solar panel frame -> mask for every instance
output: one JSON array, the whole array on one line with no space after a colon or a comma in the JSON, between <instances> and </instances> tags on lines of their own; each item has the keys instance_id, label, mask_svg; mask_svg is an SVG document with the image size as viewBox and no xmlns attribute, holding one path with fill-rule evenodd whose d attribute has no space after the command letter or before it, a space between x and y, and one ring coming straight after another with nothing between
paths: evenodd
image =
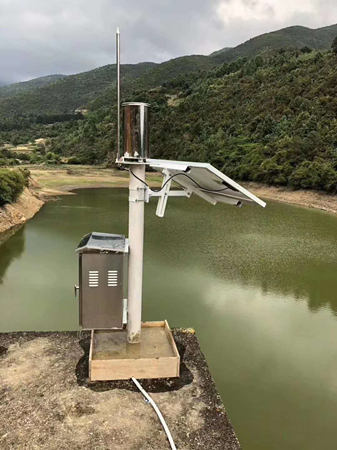
<instances>
[{"instance_id":1,"label":"solar panel frame","mask_svg":"<svg viewBox=\"0 0 337 450\"><path fill-rule=\"evenodd\" d=\"M185 176L176 176L172 181L191 191L195 194L207 201L213 204L219 202L237 205L240 203L255 203L263 207L267 204L249 191L208 163L181 161L176 161L153 159L147 159L147 163L152 168L158 171L168 170L171 176L181 173L186 174L198 183L203 189L199 187L191 180ZM220 192L214 192L222 189L227 189Z\"/></svg>"}]
</instances>

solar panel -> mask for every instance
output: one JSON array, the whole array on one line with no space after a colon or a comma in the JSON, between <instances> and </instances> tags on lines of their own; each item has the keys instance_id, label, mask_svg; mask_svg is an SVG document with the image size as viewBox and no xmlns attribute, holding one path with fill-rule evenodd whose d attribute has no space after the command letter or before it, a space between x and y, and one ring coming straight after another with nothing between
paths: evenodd
<instances>
[{"instance_id":1,"label":"solar panel","mask_svg":"<svg viewBox=\"0 0 337 450\"><path fill-rule=\"evenodd\" d=\"M214 205L218 202L225 203L237 206L240 206L244 203L255 203L265 208L266 204L256 196L208 163L147 159L147 163L152 169L164 172L163 191L158 204L157 215L163 217L170 189L171 181L179 184L183 189L185 195L189 197L193 193ZM171 195L174 195L174 191L171 191Z\"/></svg>"}]
</instances>

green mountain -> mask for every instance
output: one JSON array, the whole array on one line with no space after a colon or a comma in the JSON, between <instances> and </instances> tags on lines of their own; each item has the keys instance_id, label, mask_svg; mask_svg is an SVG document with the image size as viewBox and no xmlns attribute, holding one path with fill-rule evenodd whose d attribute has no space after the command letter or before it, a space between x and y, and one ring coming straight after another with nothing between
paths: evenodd
<instances>
[{"instance_id":1,"label":"green mountain","mask_svg":"<svg viewBox=\"0 0 337 450\"><path fill-rule=\"evenodd\" d=\"M193 74L197 75L198 73L210 70L211 68L215 67L215 62L208 57L200 55L193 55L172 59L163 63L155 65L149 70L145 72L140 76L136 78L122 80L122 91L124 96L127 96L137 90L150 89L162 86L174 79L188 75ZM90 110L97 110L101 108L111 108L111 105L115 103L116 93L115 80L114 78L107 88L101 94L101 95L87 105ZM121 68L121 74L123 71Z\"/></svg>"},{"instance_id":2,"label":"green mountain","mask_svg":"<svg viewBox=\"0 0 337 450\"><path fill-rule=\"evenodd\" d=\"M28 90L19 94L8 97L0 97L0 116L7 116L22 114L56 114L73 111L99 96L112 82L116 77L116 65L108 65L90 71L65 77L49 85ZM121 69L122 77L126 79L135 78L139 77L156 64L150 62L131 65L123 65Z\"/></svg>"},{"instance_id":3,"label":"green mountain","mask_svg":"<svg viewBox=\"0 0 337 450\"><path fill-rule=\"evenodd\" d=\"M245 43L241 47L254 53L259 46L258 55L221 63L221 59L237 48L208 56L192 56L179 58L160 64L147 63L122 66L123 101L143 101L151 103L151 152L153 157L171 159L208 161L237 180L249 180L297 188L322 190L337 193L337 55L331 50L317 51L307 47L331 44L337 25L318 30L310 30L300 27L293 27L256 38L259 45ZM86 73L63 78L49 85L6 98L0 99L0 109L6 107L15 117L0 118L0 142L22 143L39 138L47 138L46 157L38 147L32 157L31 162L56 162L65 157L71 163L93 164L114 161L116 145L115 66L106 66ZM85 105L90 108L85 116L64 113ZM0 156L0 166L13 157L6 148ZM294 34L292 49L285 49L289 33ZM270 44L261 47L261 39Z\"/></svg>"},{"instance_id":4,"label":"green mountain","mask_svg":"<svg viewBox=\"0 0 337 450\"><path fill-rule=\"evenodd\" d=\"M24 114L62 114L72 112L83 107L95 110L105 107L110 107L115 101L115 86L116 70L115 65L108 65L90 71L70 76L54 75L47 77L43 77L23 83L18 83L0 88L0 117L9 117ZM225 48L207 56L197 55L181 57L159 64L149 62L137 64L122 65L121 71L123 86L123 91L126 95L135 90L154 88L166 83L175 78L184 76L193 72L207 71L224 62L230 62L243 57L252 58L266 49L281 48L302 48L306 46L315 49L329 49L333 39L337 34L337 24L315 30L299 26L286 28L275 32L264 34L234 48Z\"/></svg>"},{"instance_id":5,"label":"green mountain","mask_svg":"<svg viewBox=\"0 0 337 450\"><path fill-rule=\"evenodd\" d=\"M267 49L277 49L281 48L290 49L300 49L306 46L310 48L319 50L330 49L333 40L337 35L337 24L326 27L317 29L312 29L300 26L295 26L289 27L273 32L264 34L256 37L234 48L230 49L226 48L210 55L217 62L230 62L243 57L251 58Z\"/></svg>"},{"instance_id":6,"label":"green mountain","mask_svg":"<svg viewBox=\"0 0 337 450\"><path fill-rule=\"evenodd\" d=\"M116 65L108 65L87 72L65 77L51 84L26 91L10 97L0 96L0 116L12 116L20 114L59 114L72 111L76 109L86 107L90 102L100 98L98 105L103 101L107 105L111 106L115 101ZM200 70L206 70L215 66L214 62L205 56L187 56L178 58L159 64L148 62L136 64L126 64L121 66L121 78L124 92L130 92L136 88L147 88L156 87L178 75Z\"/></svg>"},{"instance_id":7,"label":"green mountain","mask_svg":"<svg viewBox=\"0 0 337 450\"><path fill-rule=\"evenodd\" d=\"M250 60L240 60L229 64L225 63L208 72L174 80L160 88L134 92L126 100L144 101L151 103L151 156L156 158L203 161L208 161L236 180L249 180L297 188L322 190L337 193L337 77L336 70L337 56L331 52L304 51L268 51ZM75 157L76 162L97 163L107 160L113 161L115 154L115 110L100 109L87 115L86 120L74 122L70 125L60 124L54 129L56 137L51 140L51 151L56 154Z\"/></svg>"},{"instance_id":8,"label":"green mountain","mask_svg":"<svg viewBox=\"0 0 337 450\"><path fill-rule=\"evenodd\" d=\"M212 52L209 56L213 57L225 52L226 52L232 49L232 47L225 47L221 49L216 51Z\"/></svg>"},{"instance_id":9,"label":"green mountain","mask_svg":"<svg viewBox=\"0 0 337 450\"><path fill-rule=\"evenodd\" d=\"M0 87L0 97L10 96L14 95L40 87L49 85L60 79L65 77L66 75L56 74L55 75L51 75L37 78L24 82L15 83L7 85Z\"/></svg>"},{"instance_id":10,"label":"green mountain","mask_svg":"<svg viewBox=\"0 0 337 450\"><path fill-rule=\"evenodd\" d=\"M153 136L153 157L173 159L208 161L235 179L256 181L272 184L307 189L316 189L337 193L337 77L336 70L337 56L331 52L301 52L297 51L269 51L248 61L239 61L221 66L208 75L193 82L188 89L180 93L174 89L158 92L157 105L162 95L178 95L176 106L161 105L158 114L153 114L152 132ZM150 96L144 100L152 103Z\"/></svg>"}]
</instances>

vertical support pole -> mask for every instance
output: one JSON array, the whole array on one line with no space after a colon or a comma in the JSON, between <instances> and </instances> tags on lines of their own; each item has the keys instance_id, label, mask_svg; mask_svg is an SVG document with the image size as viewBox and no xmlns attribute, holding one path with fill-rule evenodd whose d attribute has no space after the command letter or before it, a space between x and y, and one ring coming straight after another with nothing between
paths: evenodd
<instances>
[{"instance_id":1,"label":"vertical support pole","mask_svg":"<svg viewBox=\"0 0 337 450\"><path fill-rule=\"evenodd\" d=\"M117 160L121 159L120 144L120 34L119 27L117 27L116 36L116 60L117 82Z\"/></svg>"},{"instance_id":2,"label":"vertical support pole","mask_svg":"<svg viewBox=\"0 0 337 450\"><path fill-rule=\"evenodd\" d=\"M128 309L127 332L127 341L130 343L139 343L141 336L142 293L143 275L143 256L144 234L144 209L145 187L143 183L135 178L130 172L129 197L129 243L130 247L129 262L128 289ZM134 164L129 168L137 177L145 181L145 164Z\"/></svg>"}]
</instances>

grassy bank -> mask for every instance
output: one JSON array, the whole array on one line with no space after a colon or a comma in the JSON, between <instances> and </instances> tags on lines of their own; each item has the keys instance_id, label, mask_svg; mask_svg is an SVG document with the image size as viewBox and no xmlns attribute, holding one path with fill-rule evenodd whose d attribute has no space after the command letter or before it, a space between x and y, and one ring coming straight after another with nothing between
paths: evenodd
<instances>
[{"instance_id":1,"label":"grassy bank","mask_svg":"<svg viewBox=\"0 0 337 450\"><path fill-rule=\"evenodd\" d=\"M129 183L129 176L127 172L115 169L107 169L95 166L67 166L45 167L37 166L31 168L31 175L35 183L35 189L39 196L46 200L50 197L54 197L60 195L70 194L70 191L81 188L110 187L123 187L127 188ZM292 204L324 210L337 214L337 196L315 191L293 190L289 188L268 186L264 184L251 182L253 183L241 183L259 197L269 200ZM156 187L160 186L162 178L159 173L146 173L146 182L151 186Z\"/></svg>"},{"instance_id":2,"label":"grassy bank","mask_svg":"<svg viewBox=\"0 0 337 450\"><path fill-rule=\"evenodd\" d=\"M44 198L47 197L53 197L59 195L63 195L73 190L83 188L112 187L128 187L129 183L129 176L128 172L116 169L107 169L95 166L71 166L64 165L53 167L30 166L31 176L34 182L32 186L37 193ZM149 184L154 187L160 186L162 177L157 173L148 173L146 177Z\"/></svg>"}]
</instances>

